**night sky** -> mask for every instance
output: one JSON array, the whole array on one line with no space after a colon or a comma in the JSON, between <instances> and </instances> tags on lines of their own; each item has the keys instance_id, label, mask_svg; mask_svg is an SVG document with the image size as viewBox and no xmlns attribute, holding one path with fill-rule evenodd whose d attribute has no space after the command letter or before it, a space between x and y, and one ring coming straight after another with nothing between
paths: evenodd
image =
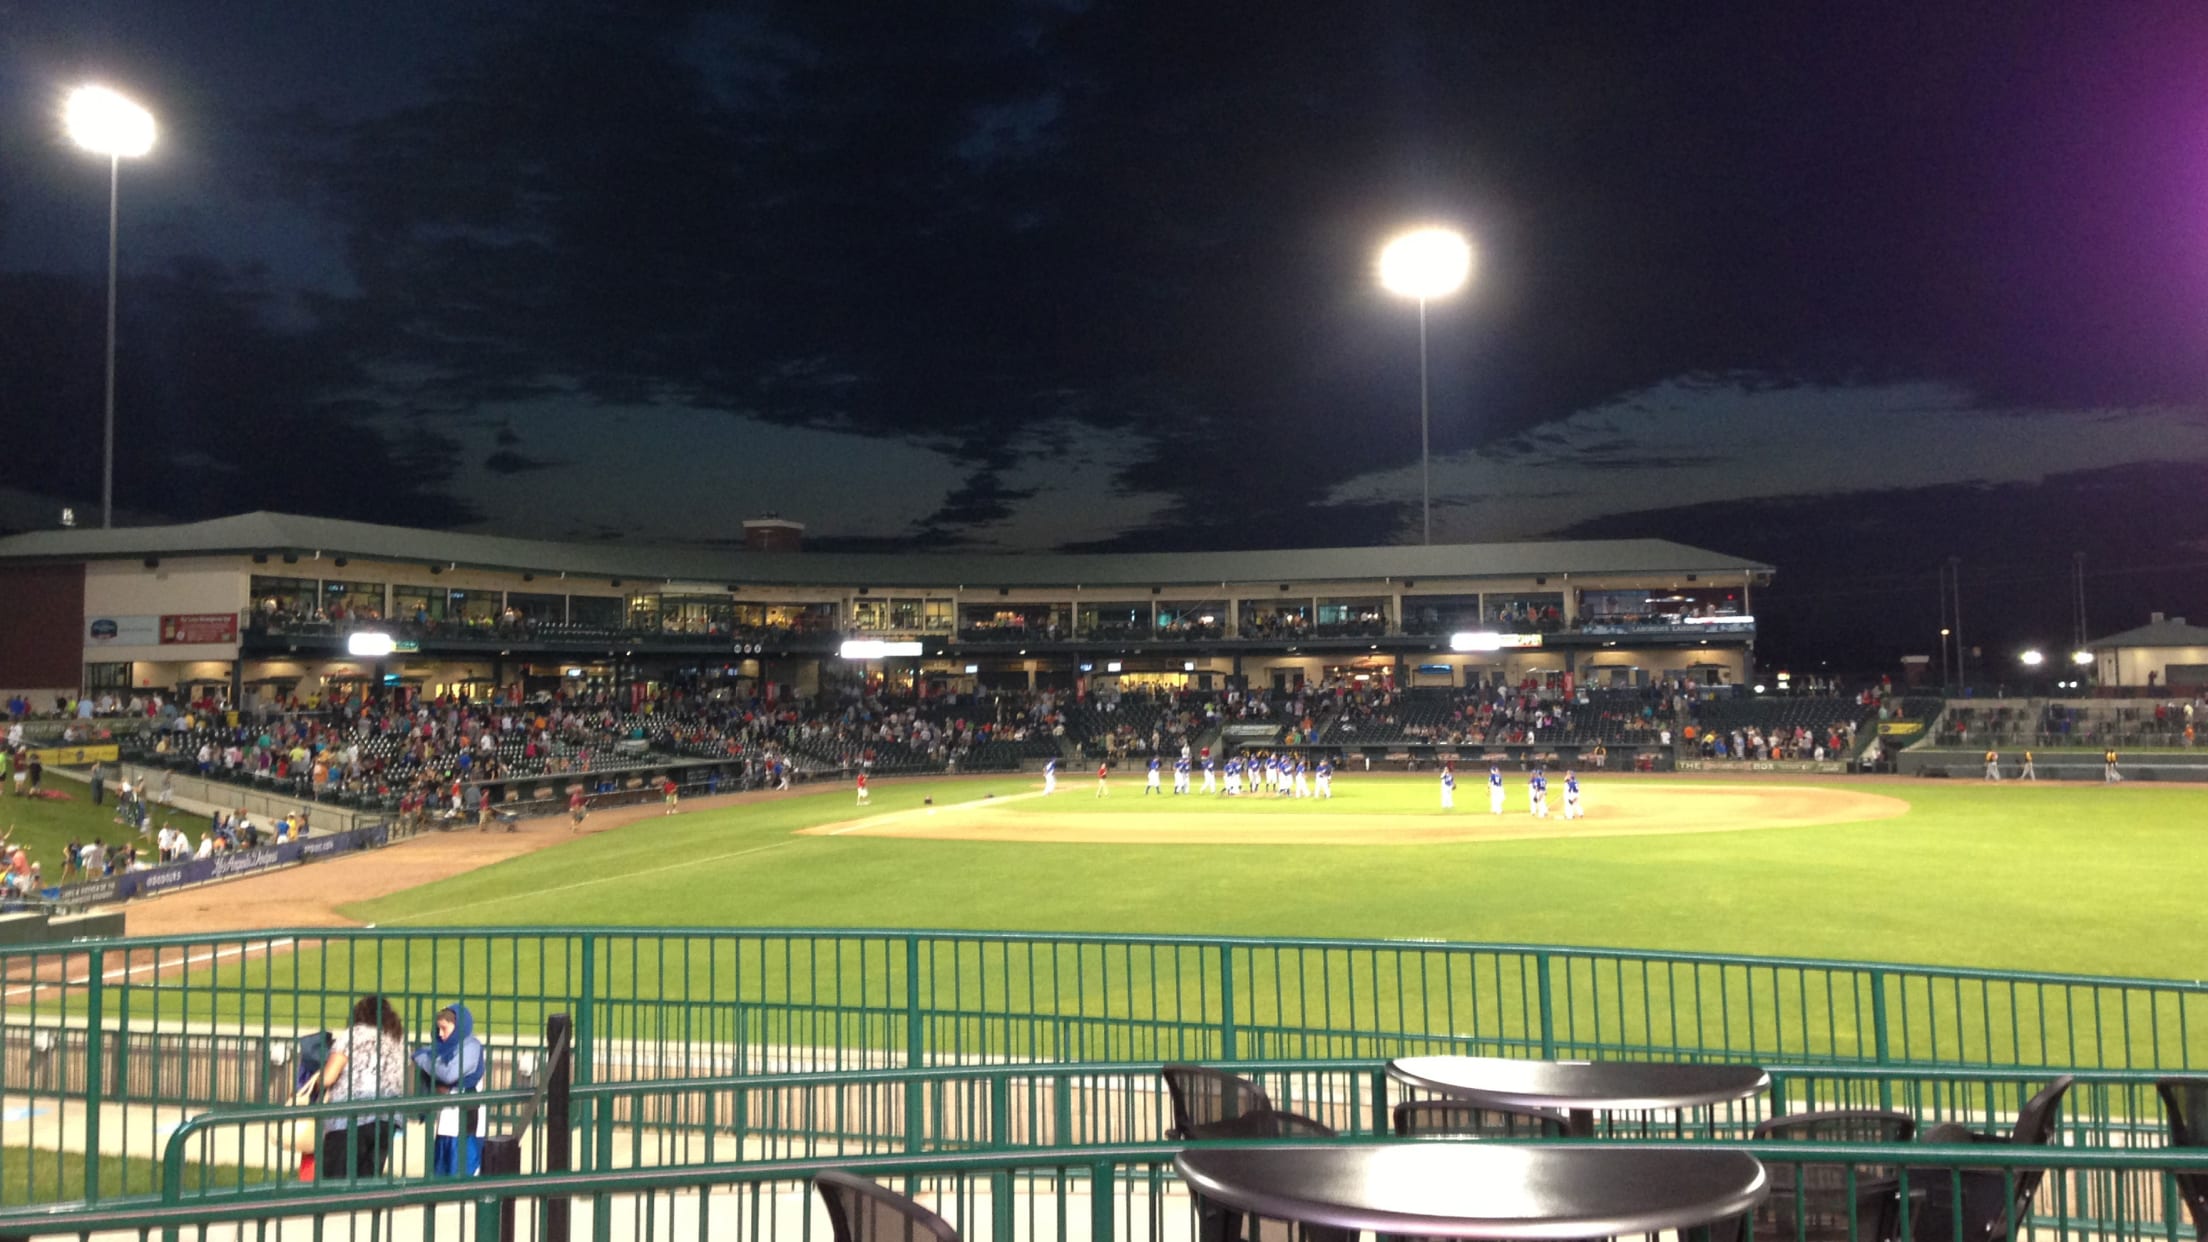
<instances>
[{"instance_id":1,"label":"night sky","mask_svg":"<svg viewBox=\"0 0 2208 1242\"><path fill-rule=\"evenodd\" d=\"M1436 539L1658 535L1778 564L1760 651L1775 663L1875 671L1937 643L1936 565L1961 556L1968 632L1996 668L2026 644L2067 645L2072 557L2085 553L2095 635L2143 623L2149 608L2208 617L2208 8L2198 4L1089 4L265 3L0 0L0 482L16 525L98 498L106 169L61 135L62 97L88 79L131 93L161 120L156 152L122 168L118 507L134 516L192 518L256 509L567 538L733 539L742 518L772 511L807 522L814 547L1151 550L1368 544L1418 538L1417 312L1374 284L1377 245L1408 223L1454 223L1478 248L1472 286L1430 310Z\"/></svg>"}]
</instances>

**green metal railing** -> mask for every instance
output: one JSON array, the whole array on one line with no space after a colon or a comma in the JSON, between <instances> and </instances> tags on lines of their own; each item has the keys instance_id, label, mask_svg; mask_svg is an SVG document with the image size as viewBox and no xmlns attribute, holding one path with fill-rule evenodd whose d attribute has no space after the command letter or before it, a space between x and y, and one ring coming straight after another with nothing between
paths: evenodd
<instances>
[{"instance_id":1,"label":"green metal railing","mask_svg":"<svg viewBox=\"0 0 2208 1242\"><path fill-rule=\"evenodd\" d=\"M570 1203L586 1208L593 1238L713 1238L720 1242L810 1242L830 1235L808 1185L812 1174L832 1166L867 1173L916 1197L976 1242L1184 1242L1197 1236L1194 1205L1172 1170L1172 1146L1116 1146L1085 1149L853 1158L676 1169L639 1169L318 1187L252 1187L182 1203L133 1203L50 1211L0 1211L0 1238L114 1236L181 1238L284 1236L455 1239L489 1242L501 1236L501 1212L511 1212L515 1236L568 1242L547 1228L547 1204ZM1959 1242L1982 1235L1922 1210L1926 1195L1958 1194L1967 1179L1990 1179L1997 1192L2034 1170L2045 1171L2025 1222L2004 1220L2009 1235L2041 1242L2174 1242L2191 1236L2174 1177L2208 1170L2200 1151L1803 1143L1691 1144L1673 1146L1750 1152L1787 1185L1805 1186L1809 1167L1851 1169L1839 1202L1841 1236L1866 1242L1889 1236L1909 1242ZM1744 1242L1800 1242L1801 1199L1791 1192L1766 1203L1744 1222ZM1854 1197L1880 1175L1898 1180L1892 1191Z\"/></svg>"},{"instance_id":2,"label":"green metal railing","mask_svg":"<svg viewBox=\"0 0 2208 1242\"><path fill-rule=\"evenodd\" d=\"M1764 1064L2180 1069L2208 1061L2208 986L2181 982L1957 970L1866 963L1428 942L796 929L529 929L316 929L0 950L0 1153L23 1148L156 1157L155 1135L204 1109L275 1103L291 1092L289 1048L299 1034L340 1024L354 997L371 991L393 1000L410 1031L425 1032L437 1006L464 999L492 1040L491 1085L510 1084L549 1012L574 1015L576 1081L585 1087L731 1076L1029 1062L1308 1061L1449 1052L1528 1056L1746 1060ZM104 1197L96 1167L86 1196Z\"/></svg>"},{"instance_id":3,"label":"green metal railing","mask_svg":"<svg viewBox=\"0 0 2208 1242\"><path fill-rule=\"evenodd\" d=\"M1086 1066L999 1066L752 1076L575 1087L570 1143L578 1169L666 1168L752 1161L883 1158L904 1155L1125 1146L1166 1142L1173 1122L1157 1064ZM1882 1108L1907 1114L1924 1127L1951 1121L1984 1133L2006 1133L2020 1102L2045 1085L2046 1076L2004 1071L1907 1071L1768 1066L1772 1087L1764 1095L1700 1110L1605 1114L1597 1132L1608 1139L1745 1140L1767 1118L1833 1108ZM166 1144L161 1195L170 1203L286 1179L292 1160L270 1140L308 1110L253 1108L204 1113L181 1124ZM1395 1104L1420 1094L1389 1078L1384 1061L1239 1063L1224 1067L1261 1085L1278 1106L1322 1121L1344 1135L1387 1136ZM2168 1130L2150 1074L2108 1071L2081 1073L2058 1114L2057 1144L2072 1149L2142 1150L2166 1146ZM528 1097L513 1091L479 1096L496 1117ZM528 1171L547 1169L541 1135L522 1159ZM427 1162L403 1144L393 1168L419 1171ZM314 1116L341 1115L341 1105L312 1111Z\"/></svg>"}]
</instances>

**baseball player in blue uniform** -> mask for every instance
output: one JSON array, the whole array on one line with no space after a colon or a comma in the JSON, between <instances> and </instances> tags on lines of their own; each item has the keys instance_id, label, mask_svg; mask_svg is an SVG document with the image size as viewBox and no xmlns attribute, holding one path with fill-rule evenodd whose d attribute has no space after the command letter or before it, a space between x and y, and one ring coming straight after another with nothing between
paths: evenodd
<instances>
[{"instance_id":1,"label":"baseball player in blue uniform","mask_svg":"<svg viewBox=\"0 0 2208 1242\"><path fill-rule=\"evenodd\" d=\"M1583 818L1584 812L1581 803L1580 788L1576 778L1576 772L1567 769L1564 784L1564 800L1563 817L1568 820Z\"/></svg>"},{"instance_id":2,"label":"baseball player in blue uniform","mask_svg":"<svg viewBox=\"0 0 2208 1242\"><path fill-rule=\"evenodd\" d=\"M1487 779L1491 813L1498 816L1503 813L1505 798L1504 779L1498 764L1491 764Z\"/></svg>"},{"instance_id":3,"label":"baseball player in blue uniform","mask_svg":"<svg viewBox=\"0 0 2208 1242\"><path fill-rule=\"evenodd\" d=\"M1454 809L1454 792L1456 780L1452 765L1444 764L1440 776L1441 804L1443 810Z\"/></svg>"},{"instance_id":4,"label":"baseball player in blue uniform","mask_svg":"<svg viewBox=\"0 0 2208 1242\"><path fill-rule=\"evenodd\" d=\"M1152 794L1162 794L1161 779L1161 759L1154 755L1148 760L1145 796Z\"/></svg>"},{"instance_id":5,"label":"baseball player in blue uniform","mask_svg":"<svg viewBox=\"0 0 2208 1242\"><path fill-rule=\"evenodd\" d=\"M1301 798L1310 796L1309 777L1310 766L1307 758L1299 755L1295 761L1293 771L1293 791L1295 797Z\"/></svg>"},{"instance_id":6,"label":"baseball player in blue uniform","mask_svg":"<svg viewBox=\"0 0 2208 1242\"><path fill-rule=\"evenodd\" d=\"M1207 748L1203 755L1201 762L1203 781L1201 792L1210 793L1215 793L1219 790L1216 778L1216 762Z\"/></svg>"},{"instance_id":7,"label":"baseball player in blue uniform","mask_svg":"<svg viewBox=\"0 0 2208 1242\"><path fill-rule=\"evenodd\" d=\"M1329 761L1322 757L1315 768L1316 797L1331 799L1331 778L1333 769Z\"/></svg>"},{"instance_id":8,"label":"baseball player in blue uniform","mask_svg":"<svg viewBox=\"0 0 2208 1242\"><path fill-rule=\"evenodd\" d=\"M1056 757L1047 758L1044 770L1044 787L1043 791L1046 796L1054 793L1057 780L1057 767L1058 761Z\"/></svg>"},{"instance_id":9,"label":"baseball player in blue uniform","mask_svg":"<svg viewBox=\"0 0 2208 1242\"><path fill-rule=\"evenodd\" d=\"M1529 779L1529 811L1534 817L1548 818L1546 800L1547 784L1544 770L1536 766Z\"/></svg>"},{"instance_id":10,"label":"baseball player in blue uniform","mask_svg":"<svg viewBox=\"0 0 2208 1242\"><path fill-rule=\"evenodd\" d=\"M1175 760L1173 794L1178 795L1190 793L1190 780L1191 762L1185 746L1181 755Z\"/></svg>"}]
</instances>

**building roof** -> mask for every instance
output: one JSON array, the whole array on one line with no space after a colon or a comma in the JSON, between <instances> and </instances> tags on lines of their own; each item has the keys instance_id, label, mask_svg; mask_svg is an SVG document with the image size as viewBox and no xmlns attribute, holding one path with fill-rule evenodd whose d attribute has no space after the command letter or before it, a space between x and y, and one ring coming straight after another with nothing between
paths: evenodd
<instances>
[{"instance_id":1,"label":"building roof","mask_svg":"<svg viewBox=\"0 0 2208 1242\"><path fill-rule=\"evenodd\" d=\"M2123 648L2191 647L2208 647L2208 627L2187 624L2184 617L2164 618L2158 613L2149 624L2095 640L2087 646L2092 650Z\"/></svg>"},{"instance_id":2,"label":"building roof","mask_svg":"<svg viewBox=\"0 0 2208 1242\"><path fill-rule=\"evenodd\" d=\"M1219 552L1072 554L855 554L824 552L764 553L735 548L542 541L388 526L262 511L197 522L162 526L41 531L0 538L0 561L127 559L160 556L283 553L456 564L470 567L623 579L767 585L1141 588L1203 584L1555 575L1771 572L1772 566L1664 540L1643 539Z\"/></svg>"}]
</instances>

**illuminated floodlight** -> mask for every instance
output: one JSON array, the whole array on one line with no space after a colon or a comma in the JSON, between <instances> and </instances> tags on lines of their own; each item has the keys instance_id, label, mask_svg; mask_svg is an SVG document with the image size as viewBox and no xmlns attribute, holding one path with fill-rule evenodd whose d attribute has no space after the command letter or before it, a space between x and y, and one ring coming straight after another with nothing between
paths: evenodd
<instances>
[{"instance_id":1,"label":"illuminated floodlight","mask_svg":"<svg viewBox=\"0 0 2208 1242\"><path fill-rule=\"evenodd\" d=\"M2084 667L2093 665L2095 661L2094 655L2090 651L2079 650L2072 653L2070 658L2073 665Z\"/></svg>"},{"instance_id":2,"label":"illuminated floodlight","mask_svg":"<svg viewBox=\"0 0 2208 1242\"><path fill-rule=\"evenodd\" d=\"M1387 242L1381 251L1378 263L1379 280L1384 288L1395 295L1425 301L1453 294L1466 284L1472 271L1472 248L1463 235L1449 228L1431 227L1408 231Z\"/></svg>"},{"instance_id":3,"label":"illuminated floodlight","mask_svg":"<svg viewBox=\"0 0 2208 1242\"><path fill-rule=\"evenodd\" d=\"M1120 673L1122 670L1122 662L1118 661L1111 661L1106 663L1106 671L1109 673Z\"/></svg>"},{"instance_id":4,"label":"illuminated floodlight","mask_svg":"<svg viewBox=\"0 0 2208 1242\"><path fill-rule=\"evenodd\" d=\"M2045 654L2036 649L2030 649L2021 653L2019 657L2021 663L2028 667L2038 667L2045 663Z\"/></svg>"},{"instance_id":5,"label":"illuminated floodlight","mask_svg":"<svg viewBox=\"0 0 2208 1242\"><path fill-rule=\"evenodd\" d=\"M964 673L968 675L978 674L979 670L978 664L968 664L964 666Z\"/></svg>"},{"instance_id":6,"label":"illuminated floodlight","mask_svg":"<svg viewBox=\"0 0 2208 1242\"><path fill-rule=\"evenodd\" d=\"M347 650L350 655L375 658L391 655L396 649L396 641L390 634L376 631L359 631L347 636Z\"/></svg>"},{"instance_id":7,"label":"illuminated floodlight","mask_svg":"<svg viewBox=\"0 0 2208 1242\"><path fill-rule=\"evenodd\" d=\"M156 130L154 118L148 111L117 92L103 86L85 86L73 91L65 102L64 124L71 139L86 150L114 158L133 158L147 155L154 145Z\"/></svg>"}]
</instances>

